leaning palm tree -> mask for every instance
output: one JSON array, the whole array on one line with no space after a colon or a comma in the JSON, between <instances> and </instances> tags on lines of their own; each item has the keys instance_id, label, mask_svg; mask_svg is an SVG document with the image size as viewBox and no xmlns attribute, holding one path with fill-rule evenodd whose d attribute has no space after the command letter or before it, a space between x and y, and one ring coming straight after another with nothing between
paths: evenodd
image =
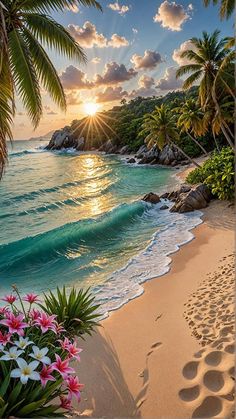
<instances>
[{"instance_id":1,"label":"leaning palm tree","mask_svg":"<svg viewBox=\"0 0 236 419\"><path fill-rule=\"evenodd\" d=\"M176 121L175 117L168 107L164 103L160 107L156 107L153 113L148 114L144 116L144 121L142 125L142 131L140 132L140 136L145 136L145 142L149 148L156 144L161 150L166 145L170 145L178 150L187 159L192 163L198 167L200 167L197 162L196 162L185 153L177 144L179 137L179 133L176 126Z\"/></svg>"},{"instance_id":2,"label":"leaning palm tree","mask_svg":"<svg viewBox=\"0 0 236 419\"><path fill-rule=\"evenodd\" d=\"M62 110L66 110L66 102L63 88L56 70L45 49L52 49L70 59L75 59L80 62L86 60L83 50L66 29L50 16L51 11L60 11L73 5L80 4L87 6L94 6L101 9L99 3L95 0L0 0L0 173L2 172L7 155L6 140L12 138L11 129L12 120L14 116L14 97L15 91L23 103L35 129L38 125L42 114L42 101L40 89L42 87L47 91L53 100Z\"/></svg>"},{"instance_id":3,"label":"leaning palm tree","mask_svg":"<svg viewBox=\"0 0 236 419\"><path fill-rule=\"evenodd\" d=\"M183 85L183 89L188 89L195 83L199 81L199 98L201 106L204 111L208 108L218 108L218 97L216 91L227 92L227 95L230 91L234 95L232 90L233 74L233 65L234 55L231 50L225 47L229 39L226 38L219 40L219 36L220 32L217 30L210 35L204 32L202 38L192 38L191 41L195 47L195 51L191 50L184 51L181 55L182 58L187 58L191 63L183 66L182 66L177 70L176 75L177 78L190 73ZM230 141L228 141L228 137L225 137L231 146ZM225 135L223 127L222 131Z\"/></svg>"},{"instance_id":4,"label":"leaning palm tree","mask_svg":"<svg viewBox=\"0 0 236 419\"><path fill-rule=\"evenodd\" d=\"M220 15L221 19L227 19L233 14L235 6L235 0L203 0L205 6L209 6L212 2L213 5L218 5L216 4L220 3Z\"/></svg>"},{"instance_id":5,"label":"leaning palm tree","mask_svg":"<svg viewBox=\"0 0 236 419\"><path fill-rule=\"evenodd\" d=\"M202 145L196 138L196 136L202 136L206 131L206 125L204 119L204 114L202 110L199 106L196 100L192 99L188 99L177 108L173 109L179 114L177 125L180 129L181 132L185 132L191 139L203 152L206 156L208 154L206 150Z\"/></svg>"}]
</instances>

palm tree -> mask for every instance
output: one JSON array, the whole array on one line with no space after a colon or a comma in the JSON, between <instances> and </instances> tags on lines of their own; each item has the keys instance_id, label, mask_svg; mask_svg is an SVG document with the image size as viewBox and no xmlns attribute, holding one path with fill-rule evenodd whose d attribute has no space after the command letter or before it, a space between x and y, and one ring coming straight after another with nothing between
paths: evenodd
<instances>
[{"instance_id":1,"label":"palm tree","mask_svg":"<svg viewBox=\"0 0 236 419\"><path fill-rule=\"evenodd\" d=\"M228 19L233 13L235 5L235 0L203 0L205 6L209 6L209 4L217 5L220 1L220 15L221 19Z\"/></svg>"},{"instance_id":2,"label":"palm tree","mask_svg":"<svg viewBox=\"0 0 236 419\"><path fill-rule=\"evenodd\" d=\"M82 49L65 28L57 22L48 14L52 11L60 11L76 4L81 4L85 6L94 6L101 10L99 3L95 0L0 0L0 175L2 172L7 155L6 140L12 139L11 126L14 115L14 96L15 90L21 100L35 129L38 125L42 114L42 101L40 87L44 88L49 94L53 100L62 110L66 109L65 95L57 72L44 47L53 50L71 59L84 62L86 58Z\"/></svg>"},{"instance_id":3,"label":"palm tree","mask_svg":"<svg viewBox=\"0 0 236 419\"><path fill-rule=\"evenodd\" d=\"M206 126L204 120L204 114L202 110L194 99L188 99L177 108L173 109L178 112L180 116L179 116L178 120L177 125L180 128L181 132L185 132L191 139L203 152L206 156L208 154L205 148L201 144L194 136L199 136L203 135L206 131Z\"/></svg>"},{"instance_id":4,"label":"palm tree","mask_svg":"<svg viewBox=\"0 0 236 419\"><path fill-rule=\"evenodd\" d=\"M140 134L145 136L145 141L148 147L152 147L155 143L161 149L168 144L177 149L183 155L192 163L199 167L198 163L189 157L176 143L179 139L179 135L178 131L176 127L176 121L174 115L166 105L162 104L160 107L156 107L153 113L145 115L144 120Z\"/></svg>"},{"instance_id":5,"label":"palm tree","mask_svg":"<svg viewBox=\"0 0 236 419\"><path fill-rule=\"evenodd\" d=\"M220 32L217 30L210 35L203 31L203 38L192 38L191 41L195 47L195 51L191 50L186 50L181 54L182 58L187 58L191 63L183 66L182 66L177 70L176 75L177 78L190 73L183 85L183 89L188 89L199 80L199 98L201 106L205 112L208 107L216 109L219 113L217 91L231 93L234 95L232 86L233 72L233 55L232 51L225 47L229 38L219 39ZM226 138L232 148L232 142L227 135ZM225 134L223 126L221 131Z\"/></svg>"}]
</instances>

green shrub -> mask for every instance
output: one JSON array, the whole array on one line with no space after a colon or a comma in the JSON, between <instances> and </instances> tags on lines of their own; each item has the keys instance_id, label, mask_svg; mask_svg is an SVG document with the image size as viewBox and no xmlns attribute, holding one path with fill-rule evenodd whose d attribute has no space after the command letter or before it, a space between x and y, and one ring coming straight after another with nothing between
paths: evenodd
<instances>
[{"instance_id":1,"label":"green shrub","mask_svg":"<svg viewBox=\"0 0 236 419\"><path fill-rule=\"evenodd\" d=\"M44 304L39 306L49 315L56 314L58 323L62 324L68 337L78 336L83 337L84 334L90 334L98 324L98 317L100 317L97 311L100 305L94 303L95 297L90 294L89 289L84 291L81 288L78 292L74 287L67 296L65 285L61 291L58 287L55 296L50 290L48 294L44 294L45 299Z\"/></svg>"},{"instance_id":2,"label":"green shrub","mask_svg":"<svg viewBox=\"0 0 236 419\"><path fill-rule=\"evenodd\" d=\"M219 152L214 152L211 158L206 161L201 168L197 168L188 175L186 179L188 183L192 184L201 183L205 183L210 189L213 195L218 198L222 200L232 200L234 196L235 184L234 158L234 154L233 150L229 147L225 147Z\"/></svg>"}]
</instances>

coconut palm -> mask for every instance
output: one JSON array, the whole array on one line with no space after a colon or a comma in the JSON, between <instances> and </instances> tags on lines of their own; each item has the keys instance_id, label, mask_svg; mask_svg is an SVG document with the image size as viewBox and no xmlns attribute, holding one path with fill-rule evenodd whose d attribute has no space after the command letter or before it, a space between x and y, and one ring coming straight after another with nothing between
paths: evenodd
<instances>
[{"instance_id":1,"label":"coconut palm","mask_svg":"<svg viewBox=\"0 0 236 419\"><path fill-rule=\"evenodd\" d=\"M195 137L203 135L206 131L206 125L204 119L204 114L202 110L194 99L188 99L177 108L173 109L178 112L180 116L179 116L178 120L177 125L180 128L181 132L185 132L198 147L202 150L205 155L207 155L207 151L202 145Z\"/></svg>"},{"instance_id":2,"label":"coconut palm","mask_svg":"<svg viewBox=\"0 0 236 419\"><path fill-rule=\"evenodd\" d=\"M190 158L177 144L179 137L179 133L176 127L176 121L175 117L168 107L164 103L160 107L156 107L153 113L145 115L143 124L142 125L142 131L140 132L140 136L145 136L145 142L149 148L156 144L161 149L168 144L177 149L187 159L198 167L200 167L197 162Z\"/></svg>"},{"instance_id":3,"label":"coconut palm","mask_svg":"<svg viewBox=\"0 0 236 419\"><path fill-rule=\"evenodd\" d=\"M14 116L14 96L15 90L21 100L31 120L34 127L38 126L42 113L42 102L40 88L43 87L49 94L53 100L62 110L66 109L65 95L57 72L45 49L54 50L70 59L75 59L80 62L86 59L83 50L66 29L50 16L50 11L61 11L79 3L85 6L94 6L101 9L99 3L95 0L0 0L0 171L1 173L7 156L6 141L12 138L11 129L12 120Z\"/></svg>"},{"instance_id":4,"label":"coconut palm","mask_svg":"<svg viewBox=\"0 0 236 419\"><path fill-rule=\"evenodd\" d=\"M182 66L177 70L176 75L177 78L190 73L183 85L183 89L188 89L195 83L199 81L199 98L201 106L204 111L209 107L219 112L218 105L219 96L218 95L219 92L226 94L230 93L234 96L233 77L233 65L234 53L229 49L225 47L229 38L219 39L220 32L217 30L210 35L204 32L202 38L192 38L191 41L195 47L195 51L191 50L184 51L180 56L187 58L191 63L183 66ZM232 141L226 136L227 140L232 147ZM225 135L224 129L222 126L222 131Z\"/></svg>"},{"instance_id":5,"label":"coconut palm","mask_svg":"<svg viewBox=\"0 0 236 419\"><path fill-rule=\"evenodd\" d=\"M216 4L220 3L220 15L221 19L228 19L233 13L235 6L235 0L203 0L205 6L209 6L212 2L213 5L218 5Z\"/></svg>"}]
</instances>

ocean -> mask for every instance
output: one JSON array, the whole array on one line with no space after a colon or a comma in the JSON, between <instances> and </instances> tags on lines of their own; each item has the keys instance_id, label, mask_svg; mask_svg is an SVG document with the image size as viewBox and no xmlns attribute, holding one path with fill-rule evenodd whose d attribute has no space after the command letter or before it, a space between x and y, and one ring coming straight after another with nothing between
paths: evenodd
<instances>
[{"instance_id":1,"label":"ocean","mask_svg":"<svg viewBox=\"0 0 236 419\"><path fill-rule=\"evenodd\" d=\"M124 157L116 155L105 155L91 152L83 153L72 150L51 152L44 150L45 143L37 141L14 141L13 148L9 145L9 164L0 186L0 294L10 291L11 284L16 284L22 292L33 291L41 294L64 284L68 287L85 288L90 287L96 298L102 305L102 311L105 315L143 292L142 282L167 273L171 262L170 255L182 245L194 237L191 230L201 222L201 213L197 211L186 214L171 213L167 210L160 210L161 204L153 205L141 201L141 197L150 191L160 193L176 188L178 182L175 169L152 166L143 166L135 164L127 164Z\"/></svg>"}]
</instances>

